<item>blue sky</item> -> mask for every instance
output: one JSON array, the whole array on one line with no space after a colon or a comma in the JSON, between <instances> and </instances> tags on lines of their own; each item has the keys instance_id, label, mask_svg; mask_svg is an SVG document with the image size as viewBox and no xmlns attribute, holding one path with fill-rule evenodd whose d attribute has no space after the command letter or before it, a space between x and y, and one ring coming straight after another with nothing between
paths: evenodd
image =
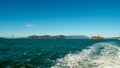
<instances>
[{"instance_id":1,"label":"blue sky","mask_svg":"<svg viewBox=\"0 0 120 68\"><path fill-rule=\"evenodd\" d=\"M11 36L12 34L16 36L20 36L37 35L47 35L45 34L52 35L61 35L59 34L66 35L85 35L90 36L95 35L99 35L107 37L120 36L120 1L118 0L0 0L0 36Z\"/></svg>"}]
</instances>

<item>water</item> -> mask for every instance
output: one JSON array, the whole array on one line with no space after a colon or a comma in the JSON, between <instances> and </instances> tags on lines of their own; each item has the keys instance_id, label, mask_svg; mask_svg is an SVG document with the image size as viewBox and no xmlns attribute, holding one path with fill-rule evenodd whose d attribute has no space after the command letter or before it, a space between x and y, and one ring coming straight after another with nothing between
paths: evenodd
<instances>
[{"instance_id":1,"label":"water","mask_svg":"<svg viewBox=\"0 0 120 68\"><path fill-rule=\"evenodd\" d=\"M84 40L76 39L0 39L0 68L120 68L120 41L116 40L92 40L82 39Z\"/></svg>"}]
</instances>

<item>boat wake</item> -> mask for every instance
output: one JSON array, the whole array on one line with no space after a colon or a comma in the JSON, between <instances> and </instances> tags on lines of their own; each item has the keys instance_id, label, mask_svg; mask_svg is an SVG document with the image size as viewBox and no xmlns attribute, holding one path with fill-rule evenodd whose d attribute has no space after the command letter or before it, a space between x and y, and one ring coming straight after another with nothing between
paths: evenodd
<instances>
[{"instance_id":1,"label":"boat wake","mask_svg":"<svg viewBox=\"0 0 120 68\"><path fill-rule=\"evenodd\" d=\"M87 49L85 49L80 52L76 54L72 54L70 53L63 58L57 59L57 61L54 67L53 65L51 68L120 68L120 47L119 47L116 45L112 43L100 42L102 43L97 43L91 46Z\"/></svg>"}]
</instances>

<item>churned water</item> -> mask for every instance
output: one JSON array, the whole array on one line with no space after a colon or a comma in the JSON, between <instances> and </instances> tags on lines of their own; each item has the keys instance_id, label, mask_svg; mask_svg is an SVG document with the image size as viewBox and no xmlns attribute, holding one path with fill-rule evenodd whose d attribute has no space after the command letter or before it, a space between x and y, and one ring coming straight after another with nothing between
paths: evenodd
<instances>
[{"instance_id":1,"label":"churned water","mask_svg":"<svg viewBox=\"0 0 120 68\"><path fill-rule=\"evenodd\" d=\"M0 39L0 68L120 68L120 41L116 40L97 40L79 39Z\"/></svg>"}]
</instances>

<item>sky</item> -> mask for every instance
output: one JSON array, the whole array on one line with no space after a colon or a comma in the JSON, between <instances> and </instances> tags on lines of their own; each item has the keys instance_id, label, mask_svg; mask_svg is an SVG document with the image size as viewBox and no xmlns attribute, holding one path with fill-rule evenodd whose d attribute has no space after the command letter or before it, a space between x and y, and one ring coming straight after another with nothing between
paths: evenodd
<instances>
[{"instance_id":1,"label":"sky","mask_svg":"<svg viewBox=\"0 0 120 68\"><path fill-rule=\"evenodd\" d=\"M120 37L120 0L0 0L0 37L12 36L12 35L16 36L20 36L22 37L32 35L84 35L89 36L98 35L106 37Z\"/></svg>"}]
</instances>

